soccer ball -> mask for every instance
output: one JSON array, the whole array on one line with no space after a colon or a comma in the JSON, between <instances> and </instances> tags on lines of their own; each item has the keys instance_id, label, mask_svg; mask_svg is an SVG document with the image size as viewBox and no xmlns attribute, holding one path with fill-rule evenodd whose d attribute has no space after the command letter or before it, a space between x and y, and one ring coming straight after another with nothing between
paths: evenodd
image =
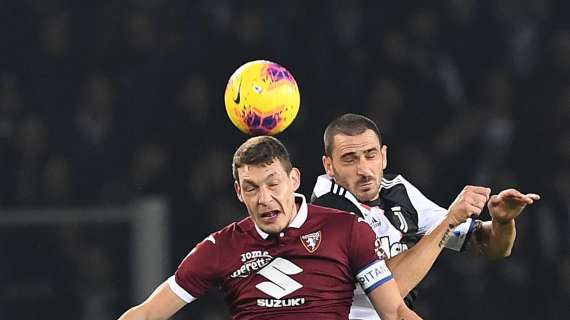
<instances>
[{"instance_id":1,"label":"soccer ball","mask_svg":"<svg viewBox=\"0 0 570 320\"><path fill-rule=\"evenodd\" d=\"M226 110L231 122L244 133L252 135L272 135L282 132L293 122L299 110L300 102L300 95L297 84L291 73L283 67L276 63L263 60L256 60L244 64L233 73L228 82L224 96Z\"/></svg>"}]
</instances>

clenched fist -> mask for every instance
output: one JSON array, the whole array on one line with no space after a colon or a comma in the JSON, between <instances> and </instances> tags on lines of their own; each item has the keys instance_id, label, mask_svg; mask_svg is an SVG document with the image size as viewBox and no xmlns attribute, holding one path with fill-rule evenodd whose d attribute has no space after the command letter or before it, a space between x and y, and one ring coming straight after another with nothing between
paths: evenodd
<instances>
[{"instance_id":1,"label":"clenched fist","mask_svg":"<svg viewBox=\"0 0 570 320\"><path fill-rule=\"evenodd\" d=\"M468 186L470 185L464 187L464 188L451 205L448 210L448 214L447 218L450 224L454 227L466 221L469 217L475 218L481 213L486 203L489 199L491 190L490 188L478 186Z\"/></svg>"}]
</instances>

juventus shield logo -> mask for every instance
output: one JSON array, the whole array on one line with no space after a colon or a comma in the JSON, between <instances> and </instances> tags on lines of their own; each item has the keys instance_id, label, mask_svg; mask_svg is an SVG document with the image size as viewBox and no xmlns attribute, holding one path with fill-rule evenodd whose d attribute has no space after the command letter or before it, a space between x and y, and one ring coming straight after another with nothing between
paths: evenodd
<instances>
[{"instance_id":1,"label":"juventus shield logo","mask_svg":"<svg viewBox=\"0 0 570 320\"><path fill-rule=\"evenodd\" d=\"M305 235L302 235L300 238L302 243L305 248L306 249L311 253L315 252L318 248L321 242L321 230L316 232Z\"/></svg>"}]
</instances>

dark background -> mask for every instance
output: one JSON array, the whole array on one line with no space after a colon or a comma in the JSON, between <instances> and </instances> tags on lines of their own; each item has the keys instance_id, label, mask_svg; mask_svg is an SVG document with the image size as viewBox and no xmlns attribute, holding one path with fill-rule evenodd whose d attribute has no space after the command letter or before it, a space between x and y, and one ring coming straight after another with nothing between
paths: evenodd
<instances>
[{"instance_id":1,"label":"dark background","mask_svg":"<svg viewBox=\"0 0 570 320\"><path fill-rule=\"evenodd\" d=\"M464 0L426 1L275 1L149 0L109 1L22 0L0 2L0 209L76 207L124 204L144 195L162 195L171 207L172 270L194 245L212 231L246 215L233 192L230 166L233 151L246 137L228 121L222 99L229 75L246 60L265 59L279 62L292 72L301 88L301 109L295 123L280 136L304 176L300 192L309 195L316 177L321 173L322 133L327 122L346 111L367 114L379 124L389 151L388 171L401 173L439 205L447 207L465 184L489 185L495 193L507 186L541 194L543 199L517 220L518 236L511 258L497 262L445 252L422 285L417 310L428 319L569 319L570 283L569 231L570 191L570 3L564 0L484 1ZM124 278L129 262L123 227L105 228L75 226L48 230L2 231L0 242L0 319L15 319L94 319L115 318L131 304ZM177 318L218 319L228 317L216 292L186 308ZM41 282L29 277L39 268L44 273Z\"/></svg>"}]
</instances>

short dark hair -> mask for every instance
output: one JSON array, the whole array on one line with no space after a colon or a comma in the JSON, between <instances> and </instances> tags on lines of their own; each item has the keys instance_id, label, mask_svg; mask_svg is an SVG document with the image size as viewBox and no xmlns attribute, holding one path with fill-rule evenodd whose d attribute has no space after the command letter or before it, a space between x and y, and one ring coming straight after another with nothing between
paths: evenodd
<instances>
[{"instance_id":1,"label":"short dark hair","mask_svg":"<svg viewBox=\"0 0 570 320\"><path fill-rule=\"evenodd\" d=\"M277 139L271 136L258 136L249 139L242 144L236 151L233 156L232 167L233 178L237 181L239 181L238 169L246 165L269 165L276 159L280 161L285 171L289 174L292 169L289 153L283 144Z\"/></svg>"},{"instance_id":2,"label":"short dark hair","mask_svg":"<svg viewBox=\"0 0 570 320\"><path fill-rule=\"evenodd\" d=\"M325 155L331 156L333 151L333 145L334 137L339 134L345 134L343 135L353 136L361 134L369 129L375 132L381 144L382 144L380 131L374 121L362 115L356 114L348 113L340 116L333 120L326 128L324 134L324 143Z\"/></svg>"}]
</instances>

